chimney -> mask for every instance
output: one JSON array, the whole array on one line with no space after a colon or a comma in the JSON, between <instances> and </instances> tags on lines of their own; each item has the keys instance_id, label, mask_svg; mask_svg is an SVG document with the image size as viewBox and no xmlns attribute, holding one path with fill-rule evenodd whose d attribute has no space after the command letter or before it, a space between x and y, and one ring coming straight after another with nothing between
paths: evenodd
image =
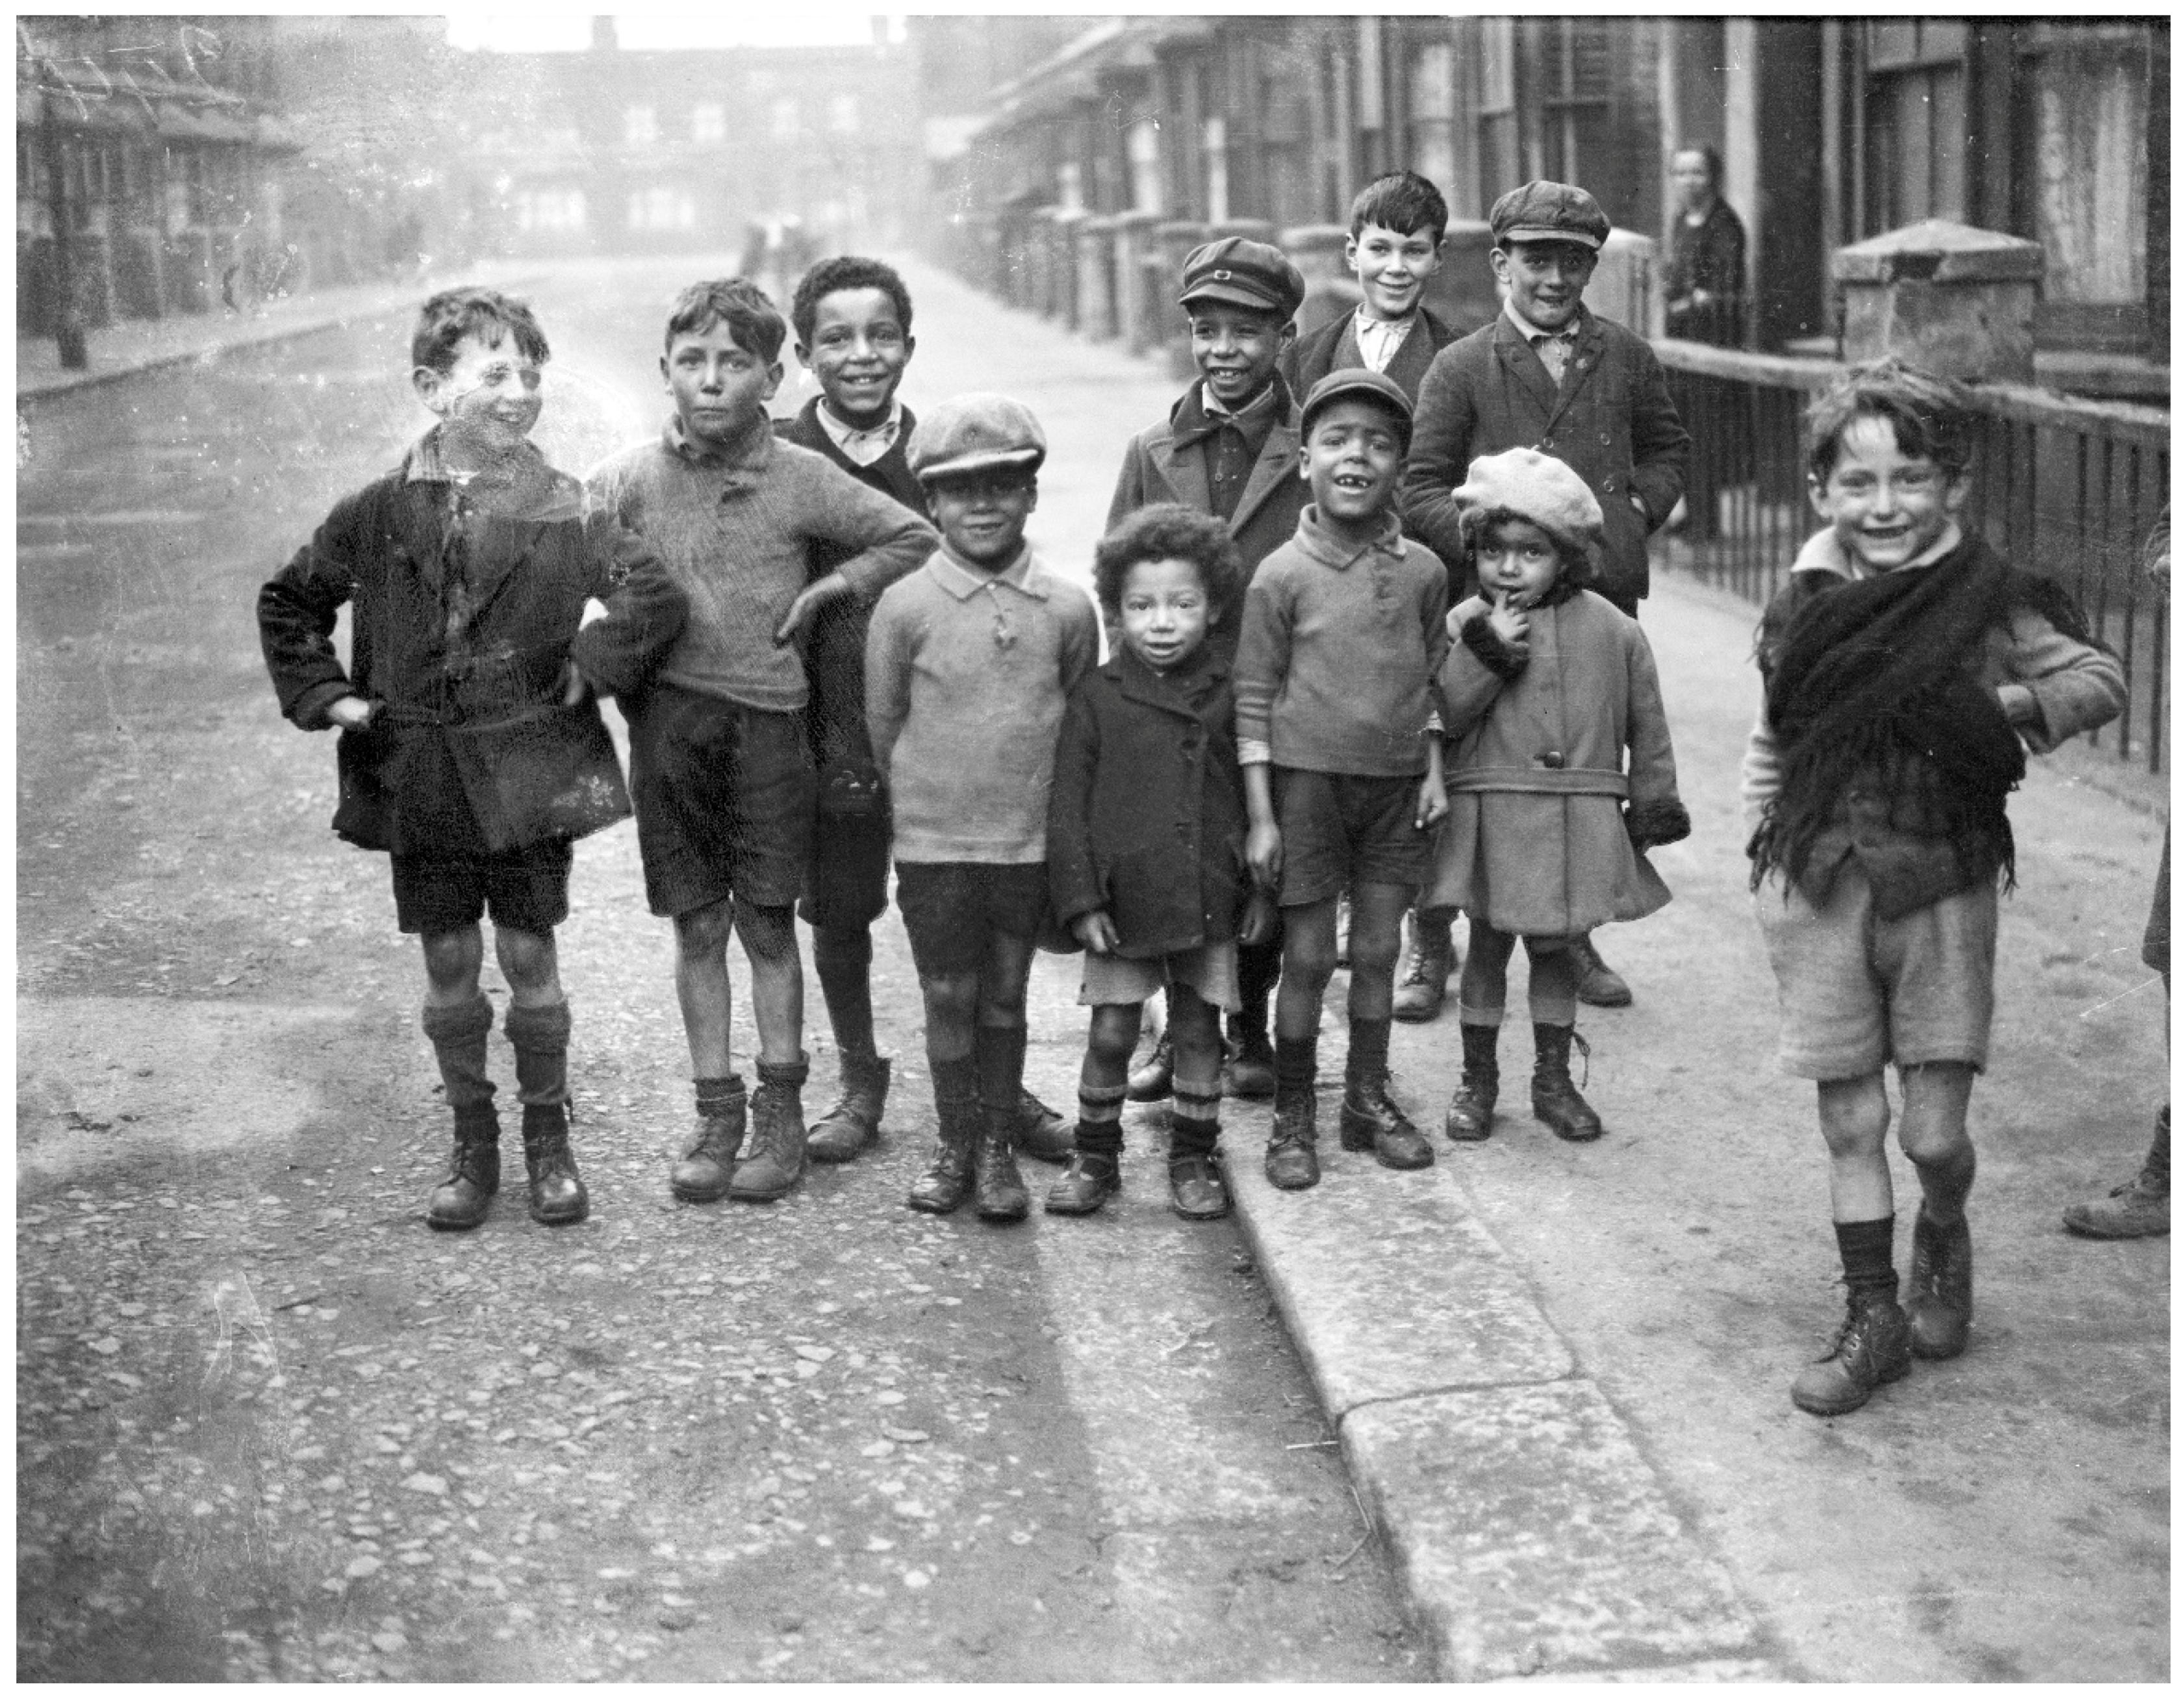
<instances>
[{"instance_id":1,"label":"chimney","mask_svg":"<svg viewBox=\"0 0 2184 1702\"><path fill-rule=\"evenodd\" d=\"M610 53L617 50L618 43L615 22L612 15L594 15L592 20L591 47L593 52Z\"/></svg>"}]
</instances>

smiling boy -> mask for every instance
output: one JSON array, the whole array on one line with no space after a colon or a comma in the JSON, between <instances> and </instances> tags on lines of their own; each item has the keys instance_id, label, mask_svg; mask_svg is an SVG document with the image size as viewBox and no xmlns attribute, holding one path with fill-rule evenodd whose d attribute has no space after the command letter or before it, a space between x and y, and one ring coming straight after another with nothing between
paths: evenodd
<instances>
[{"instance_id":1,"label":"smiling boy","mask_svg":"<svg viewBox=\"0 0 2184 1702\"><path fill-rule=\"evenodd\" d=\"M697 1121L670 1190L685 1202L778 1199L804 1171L802 977L791 908L805 884L813 829L816 778L801 721L810 689L799 642L822 608L853 597L868 600L922 561L936 536L925 521L816 453L777 440L766 407L779 384L785 324L764 292L738 278L693 284L675 302L660 368L674 410L660 439L613 457L591 477L593 500L659 550L666 568L632 583L635 606L586 628L575 645L577 663L599 689L619 693L630 725L631 772L649 904L676 927L677 989L695 1080ZM742 941L750 968L760 1086L749 1098L733 1066L727 943L732 932ZM688 608L679 626L643 619L652 596ZM839 564L814 579L807 555L815 545L838 548ZM748 1124L751 1150L738 1162Z\"/></svg>"},{"instance_id":2,"label":"smiling boy","mask_svg":"<svg viewBox=\"0 0 2184 1702\"><path fill-rule=\"evenodd\" d=\"M2059 585L2014 569L1960 523L1970 488L1971 417L1953 385L1886 360L1847 372L1814 403L1808 424L1810 499L1827 527L1809 541L1762 620L1758 650L1765 699L1745 756L1743 782L1758 915L1781 1002L1780 1068L1817 1081L1819 1123L1829 1152L1830 1203L1849 1303L1831 1353L1794 1380L1792 1403L1821 1417L1852 1411L1919 1358L1948 1359L1964 1350L1972 1315L1972 1242L1964 1210L1975 1167L1965 1118L1971 1084L1988 1055L2000 884L2014 878L2007 796L2024 773L2025 749L2042 753L2121 711L2124 676ZM1897 1137L1921 1184L1908 1309L1897 1303L1886 1068L1898 1069L1904 1107Z\"/></svg>"},{"instance_id":3,"label":"smiling boy","mask_svg":"<svg viewBox=\"0 0 2184 1702\"><path fill-rule=\"evenodd\" d=\"M1425 374L1438 352L1456 339L1454 332L1424 305L1426 288L1440 265L1448 215L1445 201L1429 179L1404 170L1368 183L1353 201L1344 262L1357 279L1361 300L1353 313L1340 316L1295 343L1282 361L1282 372L1293 394L1305 394L1331 371L1355 366L1386 373L1416 402Z\"/></svg>"}]
</instances>

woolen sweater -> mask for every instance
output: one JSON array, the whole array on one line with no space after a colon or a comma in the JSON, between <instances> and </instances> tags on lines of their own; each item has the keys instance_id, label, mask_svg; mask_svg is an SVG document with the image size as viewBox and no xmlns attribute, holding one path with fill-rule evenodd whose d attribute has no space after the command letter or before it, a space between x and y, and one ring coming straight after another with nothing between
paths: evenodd
<instances>
[{"instance_id":1,"label":"woolen sweater","mask_svg":"<svg viewBox=\"0 0 2184 1702\"><path fill-rule=\"evenodd\" d=\"M921 570L889 588L872 615L866 658L866 710L875 757L893 796L894 857L898 862L1042 862L1056 740L1069 691L1098 659L1100 622L1084 592L1043 568L1028 547L999 575L972 571L937 550Z\"/></svg>"},{"instance_id":2,"label":"woolen sweater","mask_svg":"<svg viewBox=\"0 0 2184 1702\"><path fill-rule=\"evenodd\" d=\"M1320 527L1316 505L1306 506L1292 540L1265 558L1247 589L1234 683L1240 760L1333 773L1387 777L1422 774L1429 768L1427 737L1434 711L1429 688L1448 644L1443 620L1448 578L1439 555L1403 536L1391 511L1378 539L1362 547L1343 544Z\"/></svg>"},{"instance_id":3,"label":"woolen sweater","mask_svg":"<svg viewBox=\"0 0 2184 1702\"><path fill-rule=\"evenodd\" d=\"M656 678L687 689L768 711L793 712L804 707L809 696L805 667L798 646L776 644L774 635L796 596L812 581L808 550L823 542L845 546L852 552L836 566L858 598L869 600L919 566L933 548L938 536L922 519L820 455L776 438L770 421L760 416L751 431L725 454L700 451L672 420L659 441L626 450L596 469L588 482L592 499L656 550L689 604L680 633L657 661ZM610 637L587 629L578 658L610 645Z\"/></svg>"}]
</instances>

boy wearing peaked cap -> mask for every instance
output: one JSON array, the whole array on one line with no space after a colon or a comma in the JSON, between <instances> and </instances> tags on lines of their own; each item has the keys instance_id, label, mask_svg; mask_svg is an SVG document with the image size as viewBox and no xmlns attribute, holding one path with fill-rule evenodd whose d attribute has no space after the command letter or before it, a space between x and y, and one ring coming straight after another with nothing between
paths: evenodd
<instances>
[{"instance_id":1,"label":"boy wearing peaked cap","mask_svg":"<svg viewBox=\"0 0 2184 1702\"><path fill-rule=\"evenodd\" d=\"M1677 416L1662 367L1644 338L1587 310L1582 298L1611 226L1593 197L1576 186L1537 179L1501 197L1489 217L1496 243L1490 263L1507 294L1502 315L1439 354L1419 389L1415 439L1399 498L1406 527L1451 562L1463 559L1459 506L1452 494L1474 460L1515 447L1535 448L1565 461L1593 491L1602 511L1602 545L1594 590L1630 616L1649 589L1646 537L1665 521L1683 492L1690 440ZM1580 943L1581 1001L1597 1005L1627 1005L1630 991L1586 941ZM1446 916L1423 925L1446 929Z\"/></svg>"},{"instance_id":2,"label":"boy wearing peaked cap","mask_svg":"<svg viewBox=\"0 0 2184 1702\"><path fill-rule=\"evenodd\" d=\"M1155 503L1179 503L1223 520L1236 547L1243 585L1247 585L1262 561L1291 539L1308 494L1299 471L1296 403L1278 368L1294 342L1293 318L1306 293L1303 276L1279 248L1245 238L1230 237L1198 246L1185 258L1178 299L1189 321L1193 358L1201 375L1162 420L1142 430L1127 448L1106 526L1110 533L1134 512ZM1268 1003L1279 973L1279 932L1241 950L1238 967L1243 1009L1231 1015L1225 1090L1234 1097L1266 1098L1273 1091L1273 1051L1268 1034ZM1137 1101L1166 1098L1173 1076L1171 1051L1164 1043L1150 1063L1133 1074L1129 1096ZM1242 628L1241 594L1215 623L1206 640L1213 659L1232 664Z\"/></svg>"},{"instance_id":3,"label":"boy wearing peaked cap","mask_svg":"<svg viewBox=\"0 0 2184 1702\"><path fill-rule=\"evenodd\" d=\"M1068 691L1098 659L1098 620L1085 594L1044 568L1023 538L1047 446L1036 419L1018 402L994 393L970 393L937 406L916 431L908 457L941 531L941 546L921 569L888 589L872 614L866 661L866 710L874 757L894 799L893 842L898 896L920 981L939 1135L933 1163L909 1195L912 1209L947 1214L974 1194L978 1215L995 1223L1021 1220L1030 1203L1016 1165L1025 1051L1027 978L1047 902L1045 830L1056 743Z\"/></svg>"}]
</instances>

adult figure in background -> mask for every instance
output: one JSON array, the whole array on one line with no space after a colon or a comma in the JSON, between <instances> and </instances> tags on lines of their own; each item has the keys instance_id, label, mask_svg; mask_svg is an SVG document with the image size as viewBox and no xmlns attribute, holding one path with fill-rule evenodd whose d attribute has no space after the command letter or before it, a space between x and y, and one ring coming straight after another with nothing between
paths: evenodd
<instances>
[{"instance_id":1,"label":"adult figure in background","mask_svg":"<svg viewBox=\"0 0 2184 1702\"><path fill-rule=\"evenodd\" d=\"M1713 147L1702 145L1678 150L1672 157L1672 176L1677 203L1665 278L1666 327L1669 337L1724 347L1741 347L1746 342L1746 235L1741 217L1719 197L1720 158ZM1686 497L1687 536L1711 539L1718 528L1719 489L1744 477L1744 432L1719 429L1727 422L1696 393L1700 387L1672 371L1671 392L1680 414L1700 440L1691 460Z\"/></svg>"}]
</instances>

